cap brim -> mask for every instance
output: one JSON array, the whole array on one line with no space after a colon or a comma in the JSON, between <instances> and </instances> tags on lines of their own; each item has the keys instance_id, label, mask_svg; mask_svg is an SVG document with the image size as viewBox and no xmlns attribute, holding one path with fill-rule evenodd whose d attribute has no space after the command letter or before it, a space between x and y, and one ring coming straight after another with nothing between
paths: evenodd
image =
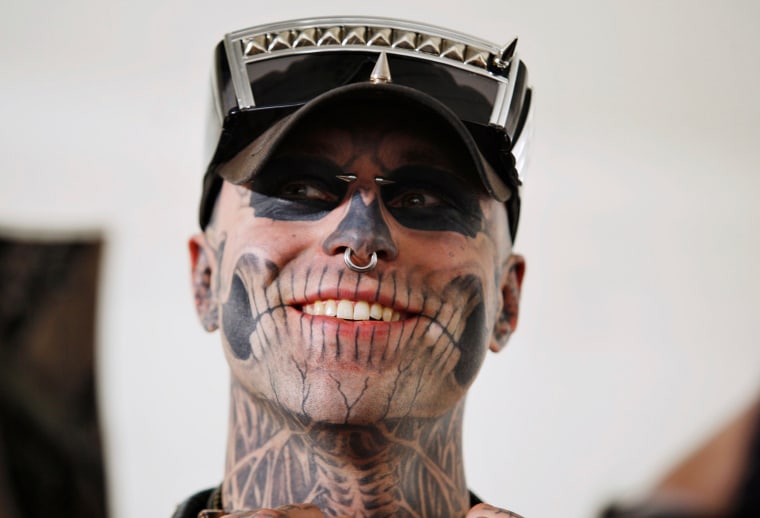
<instances>
[{"instance_id":1,"label":"cap brim","mask_svg":"<svg viewBox=\"0 0 760 518\"><path fill-rule=\"evenodd\" d=\"M354 103L392 104L398 106L408 107L441 122L451 128L461 140L470 155L479 179L490 196L499 201L503 202L510 198L511 191L480 152L474 138L460 119L442 103L432 97L413 89L390 83L357 83L334 89L311 100L295 112L280 119L228 161L218 166L216 174L234 184L248 183L253 179L291 131L318 109L322 110L332 105L344 106Z\"/></svg>"}]
</instances>

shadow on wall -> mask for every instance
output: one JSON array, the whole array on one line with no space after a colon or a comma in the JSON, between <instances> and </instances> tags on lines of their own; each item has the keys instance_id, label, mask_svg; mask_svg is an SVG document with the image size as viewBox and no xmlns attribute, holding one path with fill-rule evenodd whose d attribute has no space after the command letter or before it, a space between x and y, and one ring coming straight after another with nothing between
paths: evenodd
<instances>
[{"instance_id":1,"label":"shadow on wall","mask_svg":"<svg viewBox=\"0 0 760 518\"><path fill-rule=\"evenodd\" d=\"M101 238L68 240L31 240L15 237L0 237L0 421L0 518L54 516L103 517L107 515L103 466L95 396L94 369L95 317L98 271L102 247Z\"/></svg>"}]
</instances>

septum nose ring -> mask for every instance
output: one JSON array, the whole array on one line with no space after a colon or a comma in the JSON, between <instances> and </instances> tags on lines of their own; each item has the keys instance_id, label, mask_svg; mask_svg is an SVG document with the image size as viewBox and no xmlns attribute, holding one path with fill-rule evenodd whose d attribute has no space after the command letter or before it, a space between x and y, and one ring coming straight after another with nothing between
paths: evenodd
<instances>
[{"instance_id":1,"label":"septum nose ring","mask_svg":"<svg viewBox=\"0 0 760 518\"><path fill-rule=\"evenodd\" d=\"M356 264L351 258L352 254L355 255L351 248L347 247L344 253L344 261L347 267L352 270L360 273L369 271L373 269L377 264L378 259L377 257L377 253L373 251L367 264L362 266Z\"/></svg>"}]
</instances>

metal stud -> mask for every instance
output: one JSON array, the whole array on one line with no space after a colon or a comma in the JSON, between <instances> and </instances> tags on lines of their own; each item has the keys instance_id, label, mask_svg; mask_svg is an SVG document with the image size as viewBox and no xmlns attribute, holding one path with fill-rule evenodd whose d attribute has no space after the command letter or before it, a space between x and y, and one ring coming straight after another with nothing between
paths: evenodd
<instances>
[{"instance_id":1,"label":"metal stud","mask_svg":"<svg viewBox=\"0 0 760 518\"><path fill-rule=\"evenodd\" d=\"M487 70L498 71L507 70L511 59L515 54L516 40L509 43L493 55L488 50L475 46L468 46L463 43L428 34L402 29L393 29L388 27L346 26L337 25L329 27L309 27L255 35L240 40L242 54L247 57L294 48L300 48L318 46L364 46L387 47L415 51L453 60L471 66ZM383 55L376 65L370 80L374 82L390 82L390 72L387 67L387 58Z\"/></svg>"},{"instance_id":2,"label":"metal stud","mask_svg":"<svg viewBox=\"0 0 760 518\"><path fill-rule=\"evenodd\" d=\"M244 56L250 56L266 52L267 50L266 38L266 34L262 34L250 38L246 38L241 41Z\"/></svg>"},{"instance_id":3,"label":"metal stud","mask_svg":"<svg viewBox=\"0 0 760 518\"><path fill-rule=\"evenodd\" d=\"M416 48L417 51L421 52L435 55L439 55L441 51L441 43L442 39L438 37L420 34L419 37L419 42Z\"/></svg>"},{"instance_id":4,"label":"metal stud","mask_svg":"<svg viewBox=\"0 0 760 518\"><path fill-rule=\"evenodd\" d=\"M374 46L391 46L392 29L388 28L370 28L370 35L367 41L367 45Z\"/></svg>"},{"instance_id":5,"label":"metal stud","mask_svg":"<svg viewBox=\"0 0 760 518\"><path fill-rule=\"evenodd\" d=\"M392 47L397 48L414 50L416 47L417 33L410 31L394 30L393 33Z\"/></svg>"},{"instance_id":6,"label":"metal stud","mask_svg":"<svg viewBox=\"0 0 760 518\"><path fill-rule=\"evenodd\" d=\"M345 31L345 35L342 42L343 45L366 45L366 27L347 27Z\"/></svg>"},{"instance_id":7,"label":"metal stud","mask_svg":"<svg viewBox=\"0 0 760 518\"><path fill-rule=\"evenodd\" d=\"M395 181L381 177L375 177L374 180L378 185L382 186L391 184L395 183Z\"/></svg>"},{"instance_id":8,"label":"metal stud","mask_svg":"<svg viewBox=\"0 0 760 518\"><path fill-rule=\"evenodd\" d=\"M292 35L290 31L282 31L278 33L273 33L269 35L269 42L267 50L271 52L273 51L291 48L291 39Z\"/></svg>"},{"instance_id":9,"label":"metal stud","mask_svg":"<svg viewBox=\"0 0 760 518\"><path fill-rule=\"evenodd\" d=\"M313 28L307 28L309 29L304 29L298 32L293 40L292 44L293 48L300 47L310 47L316 45L317 29Z\"/></svg>"},{"instance_id":10,"label":"metal stud","mask_svg":"<svg viewBox=\"0 0 760 518\"><path fill-rule=\"evenodd\" d=\"M357 176L352 174L348 174L344 175L336 175L336 178L347 183L351 183L357 180Z\"/></svg>"},{"instance_id":11,"label":"metal stud","mask_svg":"<svg viewBox=\"0 0 760 518\"><path fill-rule=\"evenodd\" d=\"M392 78L386 54L383 50L380 54L370 76L370 82L377 84L388 83L392 82Z\"/></svg>"},{"instance_id":12,"label":"metal stud","mask_svg":"<svg viewBox=\"0 0 760 518\"><path fill-rule=\"evenodd\" d=\"M439 56L462 62L464 61L465 44L461 43L444 40L442 46L442 50Z\"/></svg>"},{"instance_id":13,"label":"metal stud","mask_svg":"<svg viewBox=\"0 0 760 518\"><path fill-rule=\"evenodd\" d=\"M322 34L316 44L320 46L329 45L340 45L342 40L342 27L337 26L324 29Z\"/></svg>"},{"instance_id":14,"label":"metal stud","mask_svg":"<svg viewBox=\"0 0 760 518\"><path fill-rule=\"evenodd\" d=\"M477 48L471 47L466 48L464 63L470 65L485 69L488 65L489 52Z\"/></svg>"},{"instance_id":15,"label":"metal stud","mask_svg":"<svg viewBox=\"0 0 760 518\"><path fill-rule=\"evenodd\" d=\"M493 63L496 68L501 70L505 70L509 65L512 59L515 55L516 48L517 44L517 38L514 38L511 42L503 47L499 56L494 56Z\"/></svg>"}]
</instances>

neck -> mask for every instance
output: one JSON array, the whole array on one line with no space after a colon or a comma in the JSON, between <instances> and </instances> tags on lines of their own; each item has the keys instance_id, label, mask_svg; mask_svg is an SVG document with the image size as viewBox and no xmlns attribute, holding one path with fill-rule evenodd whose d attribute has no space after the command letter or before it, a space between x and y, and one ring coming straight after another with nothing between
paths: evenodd
<instances>
[{"instance_id":1,"label":"neck","mask_svg":"<svg viewBox=\"0 0 760 518\"><path fill-rule=\"evenodd\" d=\"M470 505L464 477L461 449L463 402L459 402L447 413L437 418L420 419L410 418L361 426L318 424L288 413L271 403L254 399L233 381L231 416L223 497L226 510L272 508L295 503L314 503L328 516L346 515L360 517L395 516L409 517L428 516L463 517Z\"/></svg>"}]
</instances>

